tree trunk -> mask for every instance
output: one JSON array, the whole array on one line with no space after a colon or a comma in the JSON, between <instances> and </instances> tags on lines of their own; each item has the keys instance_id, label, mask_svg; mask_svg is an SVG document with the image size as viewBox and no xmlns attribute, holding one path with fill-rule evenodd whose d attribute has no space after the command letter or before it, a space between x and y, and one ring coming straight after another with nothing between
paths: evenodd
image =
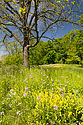
<instances>
[{"instance_id":1,"label":"tree trunk","mask_svg":"<svg viewBox=\"0 0 83 125\"><path fill-rule=\"evenodd\" d=\"M28 67L29 69L29 46L27 49L27 46L23 46L23 63L24 67Z\"/></svg>"}]
</instances>

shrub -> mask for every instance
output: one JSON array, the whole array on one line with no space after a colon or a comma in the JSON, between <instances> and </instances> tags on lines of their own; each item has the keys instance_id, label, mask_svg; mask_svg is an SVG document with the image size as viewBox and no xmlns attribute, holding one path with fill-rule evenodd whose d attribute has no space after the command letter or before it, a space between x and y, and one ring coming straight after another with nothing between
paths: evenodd
<instances>
[{"instance_id":1,"label":"shrub","mask_svg":"<svg viewBox=\"0 0 83 125\"><path fill-rule=\"evenodd\" d=\"M80 63L83 68L83 59Z\"/></svg>"},{"instance_id":2,"label":"shrub","mask_svg":"<svg viewBox=\"0 0 83 125\"><path fill-rule=\"evenodd\" d=\"M79 64L80 62L80 58L77 56L70 56L66 59L66 63L69 64Z\"/></svg>"},{"instance_id":3,"label":"shrub","mask_svg":"<svg viewBox=\"0 0 83 125\"><path fill-rule=\"evenodd\" d=\"M4 64L10 65L15 64L16 65L23 64L23 59L22 55L16 54L14 55L8 55L5 59Z\"/></svg>"},{"instance_id":4,"label":"shrub","mask_svg":"<svg viewBox=\"0 0 83 125\"><path fill-rule=\"evenodd\" d=\"M55 62L56 56L56 52L54 50L50 50L46 55L47 56L44 56L43 60L45 64L54 64Z\"/></svg>"}]
</instances>

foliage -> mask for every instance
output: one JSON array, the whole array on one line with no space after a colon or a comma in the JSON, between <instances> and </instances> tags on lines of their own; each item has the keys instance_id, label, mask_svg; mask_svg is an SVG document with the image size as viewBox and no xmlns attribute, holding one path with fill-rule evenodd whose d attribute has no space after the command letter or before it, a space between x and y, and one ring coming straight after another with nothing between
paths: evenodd
<instances>
[{"instance_id":1,"label":"foliage","mask_svg":"<svg viewBox=\"0 0 83 125\"><path fill-rule=\"evenodd\" d=\"M0 75L1 76L0 83L0 123L3 124L14 124L12 125L21 124L27 124L25 125L32 124L39 124L45 125L50 124L55 125L82 124L83 122L83 83L82 73L83 75L83 69L78 66L68 65L56 65L52 66L46 66L48 67L43 66L38 68L39 67L34 67L29 70L25 69L21 66L7 66L9 67L3 66L2 65Z\"/></svg>"},{"instance_id":2,"label":"foliage","mask_svg":"<svg viewBox=\"0 0 83 125\"><path fill-rule=\"evenodd\" d=\"M30 65L31 64L35 65L33 64L37 65L40 65L46 63L48 63L48 61L47 60L49 51L51 51L49 52L53 51L53 45L51 41L46 42L40 41L40 43L35 47L31 49L29 55L30 53L30 59L29 57L30 61ZM53 61L52 61L53 59L54 58L51 58L52 60L50 60L49 61L50 64L52 62L53 63ZM49 58L51 57L51 54L50 52ZM54 59L55 60L55 57ZM51 62L50 62L50 61L51 61Z\"/></svg>"},{"instance_id":3,"label":"foliage","mask_svg":"<svg viewBox=\"0 0 83 125\"><path fill-rule=\"evenodd\" d=\"M18 54L22 52L21 48L22 49L22 47L20 45L20 44L13 40L9 41L9 39L5 39L3 43L0 45L3 47L2 51L6 51L8 54L9 55L13 55L17 53Z\"/></svg>"},{"instance_id":4,"label":"foliage","mask_svg":"<svg viewBox=\"0 0 83 125\"><path fill-rule=\"evenodd\" d=\"M56 62L59 63L65 63L65 59L67 58L67 51L66 44L64 42L63 38L58 38L53 41L54 50L56 51L57 55Z\"/></svg>"},{"instance_id":5,"label":"foliage","mask_svg":"<svg viewBox=\"0 0 83 125\"><path fill-rule=\"evenodd\" d=\"M82 66L83 68L83 59L80 63Z\"/></svg>"},{"instance_id":6,"label":"foliage","mask_svg":"<svg viewBox=\"0 0 83 125\"><path fill-rule=\"evenodd\" d=\"M17 54L13 55L9 55L6 57L4 63L3 61L4 66L5 64L10 65L14 64L15 65L23 64L23 59L21 55L20 54Z\"/></svg>"},{"instance_id":7,"label":"foliage","mask_svg":"<svg viewBox=\"0 0 83 125\"><path fill-rule=\"evenodd\" d=\"M46 42L40 41L40 43L36 46L35 47L30 49L29 54L29 58L30 64L35 65L39 65L43 64L43 59L45 55L47 52L47 47L48 43Z\"/></svg>"},{"instance_id":8,"label":"foliage","mask_svg":"<svg viewBox=\"0 0 83 125\"><path fill-rule=\"evenodd\" d=\"M45 55L43 60L45 65L46 64L54 64L55 62L56 56L56 52L54 50L50 50L46 55L46 57Z\"/></svg>"},{"instance_id":9,"label":"foliage","mask_svg":"<svg viewBox=\"0 0 83 125\"><path fill-rule=\"evenodd\" d=\"M0 62L0 66L1 68L2 63L1 59Z\"/></svg>"},{"instance_id":10,"label":"foliage","mask_svg":"<svg viewBox=\"0 0 83 125\"><path fill-rule=\"evenodd\" d=\"M67 40L68 38L69 40L69 41L67 45L68 45L67 50L68 48L67 54L68 56L66 60L67 63L78 63L78 65L81 61L82 59L83 61L82 57L83 53L82 51L83 47L83 41L82 43L83 39L83 30L77 30L75 31L71 31L66 37L62 38Z\"/></svg>"},{"instance_id":11,"label":"foliage","mask_svg":"<svg viewBox=\"0 0 83 125\"><path fill-rule=\"evenodd\" d=\"M30 60L30 64L38 64L36 65L43 64L48 64L61 63L65 64L63 63L74 64L80 64L83 59L83 50L82 52L83 48L83 30L77 30L73 31L73 30L67 34L63 37L61 38L57 38L53 41L49 41L49 40L46 42L40 41L40 42L30 53ZM33 60L33 63L31 63L32 62Z\"/></svg>"}]
</instances>

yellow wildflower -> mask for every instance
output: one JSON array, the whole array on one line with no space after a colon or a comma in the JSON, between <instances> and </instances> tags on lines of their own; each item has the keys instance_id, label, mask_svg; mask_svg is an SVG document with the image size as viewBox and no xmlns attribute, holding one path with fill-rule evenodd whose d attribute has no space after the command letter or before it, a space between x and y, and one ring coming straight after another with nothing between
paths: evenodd
<instances>
[{"instance_id":1,"label":"yellow wildflower","mask_svg":"<svg viewBox=\"0 0 83 125\"><path fill-rule=\"evenodd\" d=\"M68 116L69 118L72 114L72 112L69 112Z\"/></svg>"},{"instance_id":2,"label":"yellow wildflower","mask_svg":"<svg viewBox=\"0 0 83 125\"><path fill-rule=\"evenodd\" d=\"M60 3L62 1L57 1L57 3Z\"/></svg>"}]
</instances>

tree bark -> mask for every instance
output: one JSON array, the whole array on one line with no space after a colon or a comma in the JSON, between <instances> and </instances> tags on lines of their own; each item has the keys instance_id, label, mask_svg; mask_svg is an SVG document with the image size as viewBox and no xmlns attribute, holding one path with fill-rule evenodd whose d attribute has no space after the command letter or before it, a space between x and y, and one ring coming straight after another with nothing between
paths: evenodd
<instances>
[{"instance_id":1,"label":"tree bark","mask_svg":"<svg viewBox=\"0 0 83 125\"><path fill-rule=\"evenodd\" d=\"M24 38L23 42L24 40L23 44L24 42L23 47L23 63L24 67L28 67L29 69L29 45L28 47L29 43L29 32L28 32L26 27L26 23L24 21L24 25L23 23L24 27L24 30L23 28L24 35L23 33L24 37Z\"/></svg>"},{"instance_id":2,"label":"tree bark","mask_svg":"<svg viewBox=\"0 0 83 125\"><path fill-rule=\"evenodd\" d=\"M30 68L29 63L29 46L27 49L27 46L23 46L23 63L24 67L26 67Z\"/></svg>"}]
</instances>

